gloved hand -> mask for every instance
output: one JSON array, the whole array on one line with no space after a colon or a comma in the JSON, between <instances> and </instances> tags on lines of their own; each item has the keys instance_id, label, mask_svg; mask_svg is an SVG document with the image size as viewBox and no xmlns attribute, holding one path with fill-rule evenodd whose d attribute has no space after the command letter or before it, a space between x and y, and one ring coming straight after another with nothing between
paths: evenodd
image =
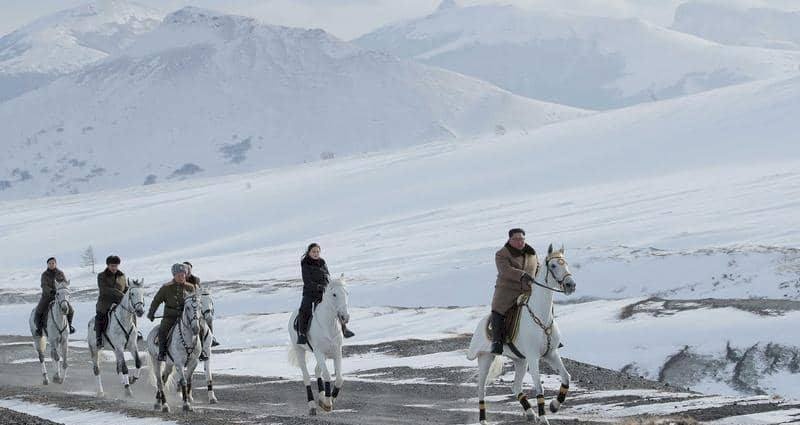
<instances>
[{"instance_id":1,"label":"gloved hand","mask_svg":"<svg viewBox=\"0 0 800 425\"><path fill-rule=\"evenodd\" d=\"M529 274L525 273L524 273L521 279L523 290L528 291L532 289L532 283L534 279Z\"/></svg>"}]
</instances>

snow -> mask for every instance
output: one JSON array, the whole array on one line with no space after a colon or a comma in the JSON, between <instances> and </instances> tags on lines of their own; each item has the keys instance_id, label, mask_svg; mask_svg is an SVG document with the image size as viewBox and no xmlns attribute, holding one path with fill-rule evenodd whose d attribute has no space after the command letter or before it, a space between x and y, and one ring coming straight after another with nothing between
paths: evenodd
<instances>
[{"instance_id":1,"label":"snow","mask_svg":"<svg viewBox=\"0 0 800 425\"><path fill-rule=\"evenodd\" d=\"M0 407L53 421L66 425L104 425L110 423L123 423L133 425L178 425L173 421L168 421L158 418L143 418L133 417L121 414L99 411L73 410L62 409L57 407L35 403L31 403L16 399L0 399Z\"/></svg>"},{"instance_id":2,"label":"snow","mask_svg":"<svg viewBox=\"0 0 800 425\"><path fill-rule=\"evenodd\" d=\"M320 31L263 25L252 19L188 7L167 16L158 28L142 36L126 50L54 82L43 89L0 103L0 121L16 123L0 129L7 152L0 160L1 198L6 199L65 194L251 171L360 153L396 149L429 142L463 140L515 131L529 131L550 123L586 115L586 111L519 97L484 82L454 73L362 49ZM118 161L123 151L126 161Z\"/></svg>"},{"instance_id":3,"label":"snow","mask_svg":"<svg viewBox=\"0 0 800 425\"><path fill-rule=\"evenodd\" d=\"M744 5L733 2L713 2L693 0L685 3L677 8L673 25L674 29L726 44L781 49L800 50L800 6L795 5L794 10L782 10L761 5Z\"/></svg>"},{"instance_id":4,"label":"snow","mask_svg":"<svg viewBox=\"0 0 800 425\"><path fill-rule=\"evenodd\" d=\"M639 20L565 14L562 9L530 11L508 5L482 5L470 7L449 8L419 19L388 25L354 41L362 46L387 52L483 79L515 93L533 98L589 109L607 109L660 99L671 98L756 79L795 75L800 54L795 52L725 46Z\"/></svg>"}]
</instances>

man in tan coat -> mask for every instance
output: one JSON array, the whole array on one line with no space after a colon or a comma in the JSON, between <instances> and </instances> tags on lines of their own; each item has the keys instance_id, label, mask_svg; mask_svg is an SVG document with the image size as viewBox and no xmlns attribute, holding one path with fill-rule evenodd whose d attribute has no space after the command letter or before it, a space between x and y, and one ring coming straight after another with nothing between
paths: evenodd
<instances>
[{"instance_id":1,"label":"man in tan coat","mask_svg":"<svg viewBox=\"0 0 800 425\"><path fill-rule=\"evenodd\" d=\"M525 242L525 233L522 228L510 229L508 242L495 255L495 261L498 272L492 304L491 324L493 331L492 353L501 355L503 351L505 322L506 314L514 305L521 294L531 294L531 285L539 267L538 260L535 250Z\"/></svg>"}]
</instances>

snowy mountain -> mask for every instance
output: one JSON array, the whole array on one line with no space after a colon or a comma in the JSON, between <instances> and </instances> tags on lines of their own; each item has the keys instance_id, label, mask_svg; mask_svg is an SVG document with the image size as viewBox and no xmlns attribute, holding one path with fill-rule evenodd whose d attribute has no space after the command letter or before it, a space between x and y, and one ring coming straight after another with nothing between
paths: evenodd
<instances>
[{"instance_id":1,"label":"snowy mountain","mask_svg":"<svg viewBox=\"0 0 800 425\"><path fill-rule=\"evenodd\" d=\"M390 149L433 141L534 129L545 124L584 115L585 111L521 98L482 81L363 49L331 37L323 31L261 25L252 19L187 7L166 17L161 26L142 36L123 52L54 82L47 87L0 104L0 121L14 123L0 129L7 153L0 161L0 196L6 198L71 193L144 184L189 177L218 175L330 158L345 154Z\"/></svg>"},{"instance_id":2,"label":"snowy mountain","mask_svg":"<svg viewBox=\"0 0 800 425\"><path fill-rule=\"evenodd\" d=\"M796 5L795 11L791 11L761 7L744 7L735 3L713 3L695 0L683 4L677 8L672 28L724 44L782 49L800 50L800 4Z\"/></svg>"},{"instance_id":3,"label":"snowy mountain","mask_svg":"<svg viewBox=\"0 0 800 425\"><path fill-rule=\"evenodd\" d=\"M357 39L355 43L368 48L377 49L486 80L515 93L537 99L592 109L605 109L679 96L755 79L797 74L800 53L725 46L638 20L567 15L553 12L523 10L512 6L483 5L470 7L445 7L424 18L388 26Z\"/></svg>"},{"instance_id":4,"label":"snowy mountain","mask_svg":"<svg viewBox=\"0 0 800 425\"><path fill-rule=\"evenodd\" d=\"M123 50L139 35L152 29L160 23L162 16L147 8L120 0L102 0L89 3L37 19L0 39L0 102L42 86L60 76L77 70Z\"/></svg>"}]
</instances>

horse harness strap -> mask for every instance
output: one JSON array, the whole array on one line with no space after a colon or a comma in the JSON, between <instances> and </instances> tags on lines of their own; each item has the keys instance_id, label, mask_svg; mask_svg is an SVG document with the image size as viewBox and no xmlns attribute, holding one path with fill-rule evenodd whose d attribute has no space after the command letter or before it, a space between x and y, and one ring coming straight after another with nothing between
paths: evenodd
<instances>
[{"instance_id":1,"label":"horse harness strap","mask_svg":"<svg viewBox=\"0 0 800 425\"><path fill-rule=\"evenodd\" d=\"M59 338L59 342L61 342L63 333L67 328L69 324L67 320L67 324L62 328L59 328L54 315L54 308L55 300L50 302L50 315L53 322L56 326L57 331L58 329ZM47 334L46 330L46 326L43 326L44 333Z\"/></svg>"},{"instance_id":2,"label":"horse harness strap","mask_svg":"<svg viewBox=\"0 0 800 425\"><path fill-rule=\"evenodd\" d=\"M553 325L554 323L554 318L551 318L550 324L546 327L543 323L533 312L527 303L525 306L533 320L544 332L546 336L547 340L547 344L546 349L542 356L545 356L551 351Z\"/></svg>"},{"instance_id":3,"label":"horse harness strap","mask_svg":"<svg viewBox=\"0 0 800 425\"><path fill-rule=\"evenodd\" d=\"M196 346L189 347L186 343L184 337L182 330L182 325L183 319L181 318L175 326L177 326L179 331L180 340L183 347L187 354L186 359L184 366L185 367L188 365L189 359L196 347ZM169 356L174 364L174 359L171 354ZM169 350L166 351L169 353Z\"/></svg>"}]
</instances>

